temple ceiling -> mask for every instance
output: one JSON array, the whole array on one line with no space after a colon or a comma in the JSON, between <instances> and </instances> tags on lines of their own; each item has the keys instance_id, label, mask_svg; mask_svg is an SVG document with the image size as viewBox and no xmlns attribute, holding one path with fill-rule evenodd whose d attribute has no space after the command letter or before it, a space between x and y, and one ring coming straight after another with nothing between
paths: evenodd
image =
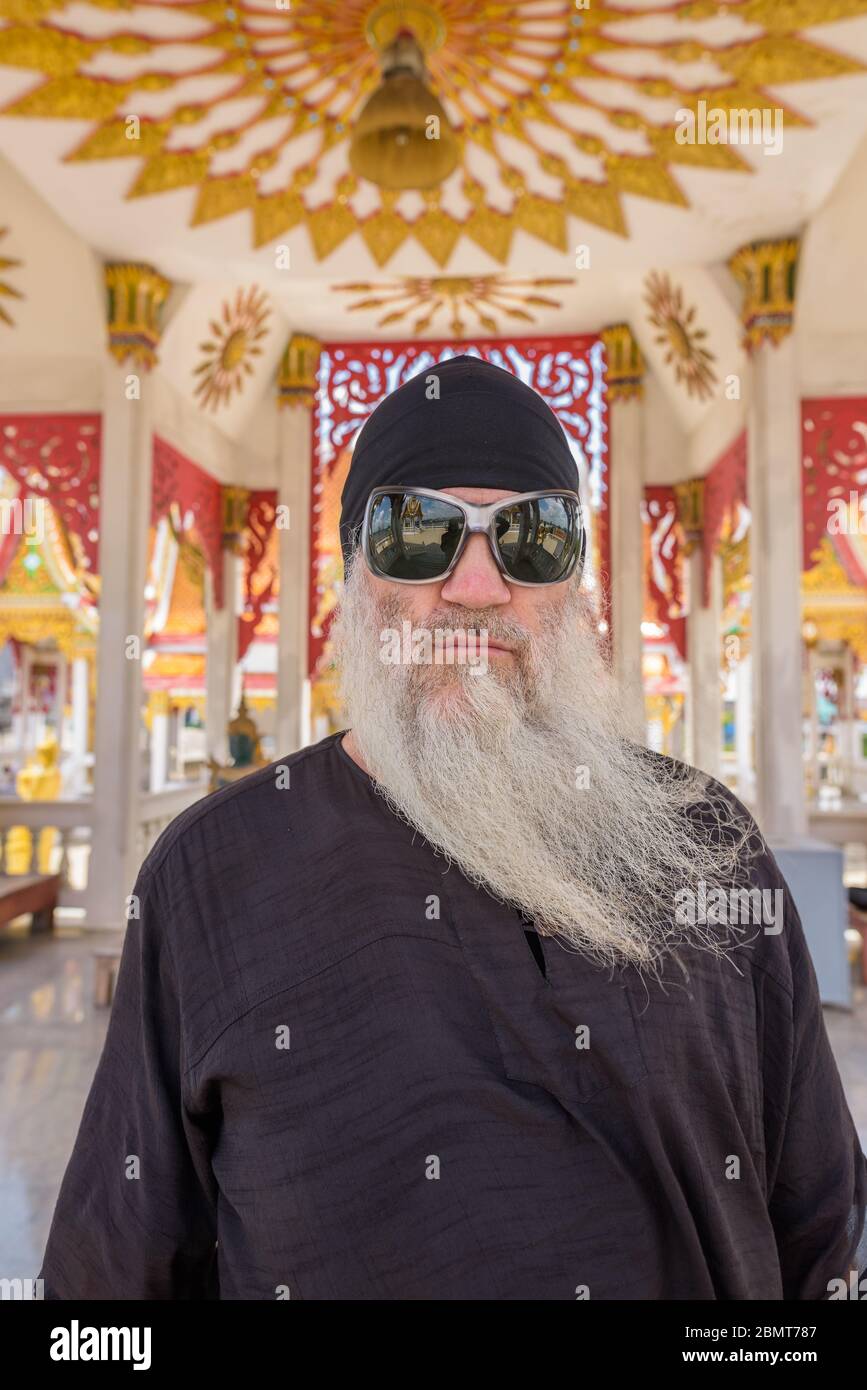
<instances>
[{"instance_id":1,"label":"temple ceiling","mask_svg":"<svg viewBox=\"0 0 867 1390\"><path fill-rule=\"evenodd\" d=\"M121 0L0 0L0 148L79 234L105 256L151 260L172 279L260 281L274 296L291 298L294 285L326 278L397 280L409 274L576 276L576 254L586 244L593 268L643 270L655 265L723 261L741 241L796 231L824 200L867 128L867 0L672 0L580 5L561 0L497 3L438 0L422 3L317 0L165 3ZM428 92L440 103L448 139L419 147L419 162L441 160L427 187L392 188L357 173L358 119L382 83L381 56L402 24L417 37ZM685 111L700 120L702 111L782 112L784 154L759 144L681 142Z\"/></svg>"}]
</instances>

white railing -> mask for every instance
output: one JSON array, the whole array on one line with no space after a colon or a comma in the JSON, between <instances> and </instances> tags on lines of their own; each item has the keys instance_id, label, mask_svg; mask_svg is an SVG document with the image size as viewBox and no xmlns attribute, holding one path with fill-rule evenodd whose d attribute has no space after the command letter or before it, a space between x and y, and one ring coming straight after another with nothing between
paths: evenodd
<instances>
[{"instance_id":1,"label":"white railing","mask_svg":"<svg viewBox=\"0 0 867 1390\"><path fill-rule=\"evenodd\" d=\"M849 802L835 808L819 810L812 805L809 810L809 832L815 839L827 841L842 846L848 844L859 844L867 847L867 806Z\"/></svg>"},{"instance_id":2,"label":"white railing","mask_svg":"<svg viewBox=\"0 0 867 1390\"><path fill-rule=\"evenodd\" d=\"M93 799L23 800L13 797L0 798L0 873L13 876L43 872L60 874L59 907L88 911L92 844L95 811ZM140 795L136 827L136 852L140 864L161 833L180 813L207 793L207 782L184 784L155 793ZM99 866L98 873L112 872L110 867Z\"/></svg>"},{"instance_id":3,"label":"white railing","mask_svg":"<svg viewBox=\"0 0 867 1390\"><path fill-rule=\"evenodd\" d=\"M85 908L93 822L93 804L91 799L47 801L23 801L13 797L0 798L0 871L5 874L23 874L43 871L59 874L61 879L59 903L62 907Z\"/></svg>"},{"instance_id":4,"label":"white railing","mask_svg":"<svg viewBox=\"0 0 867 1390\"><path fill-rule=\"evenodd\" d=\"M188 783L153 793L142 794L139 801L136 850L139 863L144 859L164 829L183 811L207 794L208 786L206 780L195 783Z\"/></svg>"}]
</instances>

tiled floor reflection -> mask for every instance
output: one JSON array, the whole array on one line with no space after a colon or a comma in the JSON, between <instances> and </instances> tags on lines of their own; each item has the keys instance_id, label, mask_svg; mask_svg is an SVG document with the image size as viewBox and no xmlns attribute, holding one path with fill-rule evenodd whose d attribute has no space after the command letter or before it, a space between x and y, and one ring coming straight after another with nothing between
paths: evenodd
<instances>
[{"instance_id":1,"label":"tiled floor reflection","mask_svg":"<svg viewBox=\"0 0 867 1390\"><path fill-rule=\"evenodd\" d=\"M120 940L121 933L100 933L41 938L13 937L0 932L0 1276L29 1278L37 1275L53 1208L103 1041L109 1013L93 1007L93 950ZM854 1012L826 1009L826 1022L851 1110L867 1153L867 991L857 988Z\"/></svg>"},{"instance_id":2,"label":"tiled floor reflection","mask_svg":"<svg viewBox=\"0 0 867 1390\"><path fill-rule=\"evenodd\" d=\"M98 933L40 938L0 933L0 1276L28 1278L38 1273L53 1208L103 1041L109 1013L93 1007L93 949L121 939L122 933Z\"/></svg>"}]
</instances>

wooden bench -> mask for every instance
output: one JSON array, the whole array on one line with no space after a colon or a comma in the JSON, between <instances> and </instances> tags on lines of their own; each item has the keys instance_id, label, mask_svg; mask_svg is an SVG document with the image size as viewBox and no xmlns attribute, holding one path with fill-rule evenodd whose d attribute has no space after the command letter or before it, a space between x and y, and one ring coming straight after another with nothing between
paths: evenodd
<instances>
[{"instance_id":1,"label":"wooden bench","mask_svg":"<svg viewBox=\"0 0 867 1390\"><path fill-rule=\"evenodd\" d=\"M52 931L54 912L57 906L60 887L60 875L0 875L0 926L7 924L17 917L28 913L32 915L31 931L36 932Z\"/></svg>"}]
</instances>

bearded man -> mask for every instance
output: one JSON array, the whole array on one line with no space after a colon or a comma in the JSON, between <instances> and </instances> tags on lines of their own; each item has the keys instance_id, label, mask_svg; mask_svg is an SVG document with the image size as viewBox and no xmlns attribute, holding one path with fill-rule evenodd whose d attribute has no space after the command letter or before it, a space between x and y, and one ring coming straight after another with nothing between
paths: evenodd
<instances>
[{"instance_id":1,"label":"bearded man","mask_svg":"<svg viewBox=\"0 0 867 1390\"><path fill-rule=\"evenodd\" d=\"M358 437L341 505L346 586L333 637L350 727L194 805L165 832L139 873L108 1035L58 1202L41 1273L49 1298L397 1300L826 1299L860 1265L867 1169L825 1032L814 973L791 894L749 814L722 785L632 743L582 582L585 540L574 459L558 421L541 398L509 373L467 356L416 375L375 409ZM434 637L447 633L452 660L430 659Z\"/></svg>"}]
</instances>

